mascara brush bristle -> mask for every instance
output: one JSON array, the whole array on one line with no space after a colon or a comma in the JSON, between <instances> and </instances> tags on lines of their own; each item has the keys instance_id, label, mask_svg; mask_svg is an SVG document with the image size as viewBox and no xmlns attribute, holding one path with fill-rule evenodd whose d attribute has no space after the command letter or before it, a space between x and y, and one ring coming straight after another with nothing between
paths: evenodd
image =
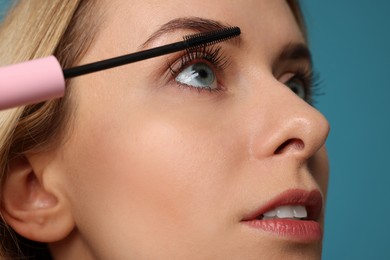
<instances>
[{"instance_id":1,"label":"mascara brush bristle","mask_svg":"<svg viewBox=\"0 0 390 260\"><path fill-rule=\"evenodd\" d=\"M200 46L207 46L212 45L238 36L242 33L241 32L239 27L230 27L226 28L210 32L198 33L199 34L188 35L184 37L185 42L188 44L188 48L192 48Z\"/></svg>"}]
</instances>

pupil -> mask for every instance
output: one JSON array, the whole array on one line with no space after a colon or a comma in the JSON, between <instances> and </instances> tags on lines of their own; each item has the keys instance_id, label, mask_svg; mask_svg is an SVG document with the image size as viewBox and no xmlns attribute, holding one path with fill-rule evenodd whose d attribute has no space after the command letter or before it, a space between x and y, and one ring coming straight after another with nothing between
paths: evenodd
<instances>
[{"instance_id":1,"label":"pupil","mask_svg":"<svg viewBox=\"0 0 390 260\"><path fill-rule=\"evenodd\" d=\"M198 71L198 75L202 78L207 78L208 74L208 72L206 70L202 69Z\"/></svg>"}]
</instances>

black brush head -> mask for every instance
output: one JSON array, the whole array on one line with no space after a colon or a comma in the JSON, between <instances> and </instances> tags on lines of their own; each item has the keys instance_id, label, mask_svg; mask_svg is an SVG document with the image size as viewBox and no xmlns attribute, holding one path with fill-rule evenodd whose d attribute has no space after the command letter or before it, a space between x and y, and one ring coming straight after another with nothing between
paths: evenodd
<instances>
[{"instance_id":1,"label":"black brush head","mask_svg":"<svg viewBox=\"0 0 390 260\"><path fill-rule=\"evenodd\" d=\"M192 48L200 46L207 46L212 45L238 36L242 33L239 27L229 27L223 29L207 32L200 33L191 35L188 35L184 37L185 42L188 44L188 48Z\"/></svg>"}]
</instances>

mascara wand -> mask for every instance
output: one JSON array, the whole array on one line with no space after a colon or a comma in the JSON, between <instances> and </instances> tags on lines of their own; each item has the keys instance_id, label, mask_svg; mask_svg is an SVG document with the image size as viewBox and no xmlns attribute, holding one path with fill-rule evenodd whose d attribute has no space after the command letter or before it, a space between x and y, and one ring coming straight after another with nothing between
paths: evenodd
<instances>
[{"instance_id":1,"label":"mascara wand","mask_svg":"<svg viewBox=\"0 0 390 260\"><path fill-rule=\"evenodd\" d=\"M101 61L100 61L63 70L55 57L51 56L9 66L0 68L0 110L23 105L38 103L47 100L63 97L65 93L65 79L71 78L112 68L139 61L180 51L187 50L201 46L209 46L239 36L241 32L239 27L231 27L223 29L191 35L185 36L183 41L178 42L146 50Z\"/></svg>"}]
</instances>

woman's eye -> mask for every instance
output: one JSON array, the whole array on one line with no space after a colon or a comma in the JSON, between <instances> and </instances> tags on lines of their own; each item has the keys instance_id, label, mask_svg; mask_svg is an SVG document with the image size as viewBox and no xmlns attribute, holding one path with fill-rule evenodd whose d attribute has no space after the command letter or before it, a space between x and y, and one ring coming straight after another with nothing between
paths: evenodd
<instances>
[{"instance_id":1,"label":"woman's eye","mask_svg":"<svg viewBox=\"0 0 390 260\"><path fill-rule=\"evenodd\" d=\"M198 62L188 66L177 75L175 79L178 82L182 84L201 89L201 88L213 90L218 88L216 76L214 72L210 66L203 62Z\"/></svg>"},{"instance_id":2,"label":"woman's eye","mask_svg":"<svg viewBox=\"0 0 390 260\"><path fill-rule=\"evenodd\" d=\"M280 77L279 81L286 85L289 88L293 91L296 95L305 100L308 96L307 89L307 83L305 79L305 78L293 73L287 73Z\"/></svg>"},{"instance_id":3,"label":"woman's eye","mask_svg":"<svg viewBox=\"0 0 390 260\"><path fill-rule=\"evenodd\" d=\"M292 91L300 97L300 98L305 99L307 95L306 94L306 90L305 85L303 81L297 78L293 77L293 78L286 82L285 85L289 87Z\"/></svg>"}]
</instances>

